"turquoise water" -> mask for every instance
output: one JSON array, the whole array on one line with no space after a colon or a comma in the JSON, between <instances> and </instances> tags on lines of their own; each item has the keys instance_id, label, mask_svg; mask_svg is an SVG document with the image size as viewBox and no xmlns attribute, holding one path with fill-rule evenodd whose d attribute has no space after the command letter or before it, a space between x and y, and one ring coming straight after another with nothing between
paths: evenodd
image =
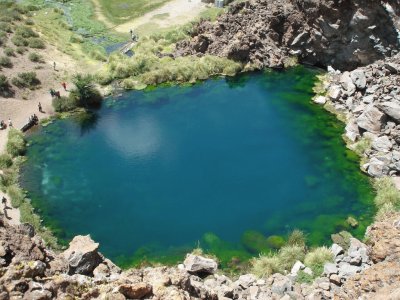
<instances>
[{"instance_id":1,"label":"turquoise water","mask_svg":"<svg viewBox=\"0 0 400 300\"><path fill-rule=\"evenodd\" d=\"M227 264L233 257L244 259L263 251L279 247L290 230L297 228L307 231L310 244L329 243L330 234L345 229L361 235L373 214L371 200L373 196L367 177L361 174L356 156L345 147L341 137L344 128L334 117L310 102L316 71L297 68L284 72L269 72L243 75L232 79L218 78L188 87L162 87L148 91L126 93L120 98L107 100L101 109L90 116L76 116L70 119L58 120L29 137L28 161L23 171L22 183L44 220L44 224L52 228L60 239L67 241L77 234L89 234L100 243L102 252L123 265L144 260L177 261L189 250L199 246L217 255ZM355 216L361 225L355 229L350 228L346 222L348 216Z\"/></svg>"}]
</instances>

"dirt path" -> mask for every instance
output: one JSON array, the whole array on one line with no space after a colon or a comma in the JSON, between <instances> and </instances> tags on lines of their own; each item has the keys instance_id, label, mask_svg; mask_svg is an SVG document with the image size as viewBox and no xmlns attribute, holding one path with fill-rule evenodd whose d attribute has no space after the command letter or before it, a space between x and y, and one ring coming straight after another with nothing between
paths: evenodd
<instances>
[{"instance_id":1,"label":"dirt path","mask_svg":"<svg viewBox=\"0 0 400 300\"><path fill-rule=\"evenodd\" d=\"M172 0L161 7L150 12L138 18L116 26L113 25L102 12L99 2L96 0L92 0L95 6L95 14L98 19L106 24L108 27L113 28L117 31L123 33L129 33L130 29L136 30L143 35L152 32L156 30L175 26L185 24L198 17L200 13L207 9L206 4L201 2L201 0Z\"/></svg>"},{"instance_id":2,"label":"dirt path","mask_svg":"<svg viewBox=\"0 0 400 300\"><path fill-rule=\"evenodd\" d=\"M3 203L0 203L0 215L4 215L6 216L5 219L8 223L12 225L16 225L20 224L20 213L19 209L13 208L9 199L7 195L6 195L0 191L0 198L1 200L4 196L7 199L6 206L3 205Z\"/></svg>"}]
</instances>

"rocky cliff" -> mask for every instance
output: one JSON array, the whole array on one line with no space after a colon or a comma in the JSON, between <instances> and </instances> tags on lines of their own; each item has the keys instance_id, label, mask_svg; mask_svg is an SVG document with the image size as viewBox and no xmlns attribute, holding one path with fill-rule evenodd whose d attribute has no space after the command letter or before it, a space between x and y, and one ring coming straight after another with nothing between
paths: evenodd
<instances>
[{"instance_id":1,"label":"rocky cliff","mask_svg":"<svg viewBox=\"0 0 400 300\"><path fill-rule=\"evenodd\" d=\"M339 0L335 1L323 0L258 0L237 2L229 7L229 12L223 15L214 23L207 21L200 22L194 30L191 40L183 41L178 44L175 55L197 55L210 54L225 57L246 63L250 63L257 68L270 67L282 67L291 58L295 57L302 63L320 66L332 66L336 69L345 70L351 70L355 68L398 53L399 38L399 20L400 2L396 0L377 1L363 0Z\"/></svg>"},{"instance_id":2,"label":"rocky cliff","mask_svg":"<svg viewBox=\"0 0 400 300\"><path fill-rule=\"evenodd\" d=\"M333 244L331 248L335 258L334 262L325 264L323 275L310 284L298 283L296 279L299 272L304 266L298 261L287 275L275 274L267 278L257 278L251 274L244 274L234 279L222 274L214 260L191 254L187 256L184 262L176 267L162 267L134 269L122 271L98 252L98 245L88 236L75 237L66 251L58 255L45 247L42 240L37 236L29 225L11 226L0 220L0 299L25 299L30 300L63 299L161 299L169 300L200 299L220 300L237 299L356 299L362 295L362 299L398 299L400 288L400 214L393 214L384 221L373 224L367 231L368 246L351 237L347 247Z\"/></svg>"}]
</instances>

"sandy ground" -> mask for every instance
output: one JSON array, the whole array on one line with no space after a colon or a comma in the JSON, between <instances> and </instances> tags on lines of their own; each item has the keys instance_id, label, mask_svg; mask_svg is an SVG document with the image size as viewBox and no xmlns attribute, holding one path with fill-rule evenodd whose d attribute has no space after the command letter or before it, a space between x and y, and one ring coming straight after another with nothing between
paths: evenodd
<instances>
[{"instance_id":1,"label":"sandy ground","mask_svg":"<svg viewBox=\"0 0 400 300\"><path fill-rule=\"evenodd\" d=\"M154 28L166 28L185 24L193 20L203 11L207 8L206 4L201 2L201 0L172 0L161 7L150 12L140 17L122 24L115 26L102 14L101 9L97 0L93 0L96 7L95 12L97 19L105 23L108 27L112 28L121 33L128 33L131 29L135 30L139 28L149 27Z\"/></svg>"},{"instance_id":2,"label":"sandy ground","mask_svg":"<svg viewBox=\"0 0 400 300\"><path fill-rule=\"evenodd\" d=\"M34 113L41 119L51 116L54 112L52 105L52 99L49 93L50 88L60 91L61 95L68 95L61 86L61 82L67 82L67 87L71 85L67 79L76 72L84 72L85 65L79 65L68 56L62 53L52 46L48 46L45 50L35 51L40 53L44 58L44 63L38 65L32 62L27 58L27 54L23 56L12 57L13 67L9 69L3 68L2 73L10 79L18 73L23 72L35 71L41 83L40 87L34 91L12 87L15 93L13 97L7 98L0 96L0 120L4 120L7 124L10 117L14 128L21 129L27 122L30 116ZM9 197L0 191L0 200L4 195L8 201L6 210L9 224L20 224L20 213L18 209L12 208ZM0 131L0 154L5 150L9 128ZM38 105L39 101L42 105L43 113L38 112ZM0 213L4 213L4 206L0 203ZM56 61L56 69L52 66ZM2 55L2 49L0 49L0 55Z\"/></svg>"},{"instance_id":3,"label":"sandy ground","mask_svg":"<svg viewBox=\"0 0 400 300\"><path fill-rule=\"evenodd\" d=\"M8 223L12 225L16 225L20 224L20 213L19 209L13 208L9 199L7 195L6 195L0 191L0 200L4 197L2 196L6 197L7 201L7 204L4 206L0 201L0 215L6 215L6 217L5 219Z\"/></svg>"}]
</instances>

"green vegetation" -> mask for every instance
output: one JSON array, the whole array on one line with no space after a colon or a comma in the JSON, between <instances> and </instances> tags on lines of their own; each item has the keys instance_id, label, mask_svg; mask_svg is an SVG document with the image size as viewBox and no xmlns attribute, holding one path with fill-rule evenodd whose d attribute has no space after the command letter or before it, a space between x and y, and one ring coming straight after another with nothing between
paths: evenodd
<instances>
[{"instance_id":1,"label":"green vegetation","mask_svg":"<svg viewBox=\"0 0 400 300\"><path fill-rule=\"evenodd\" d=\"M13 157L24 155L24 154L26 150L26 143L22 133L19 130L12 128L9 131L8 135L8 139L6 147L8 153Z\"/></svg>"},{"instance_id":2,"label":"green vegetation","mask_svg":"<svg viewBox=\"0 0 400 300\"><path fill-rule=\"evenodd\" d=\"M11 39L12 42L15 46L20 47L25 47L29 45L29 41L26 39L20 36L18 36L14 35Z\"/></svg>"},{"instance_id":3,"label":"green vegetation","mask_svg":"<svg viewBox=\"0 0 400 300\"><path fill-rule=\"evenodd\" d=\"M0 74L0 95L5 96L7 96L9 94L11 86L10 85L6 76L2 74Z\"/></svg>"},{"instance_id":4,"label":"green vegetation","mask_svg":"<svg viewBox=\"0 0 400 300\"><path fill-rule=\"evenodd\" d=\"M271 252L267 254L261 254L258 258L254 258L251 262L252 267L251 272L260 277L267 277L277 272L282 273L289 272L297 260L302 262L313 271L313 275L301 274L297 281L303 282L310 281L314 278L321 275L325 263L333 260L333 253L326 247L320 247L312 249L307 252L305 237L305 234L301 231L296 229L289 234L287 243L277 252Z\"/></svg>"},{"instance_id":5,"label":"green vegetation","mask_svg":"<svg viewBox=\"0 0 400 300\"><path fill-rule=\"evenodd\" d=\"M11 202L12 206L16 208L20 207L23 202L25 198L25 194L21 188L16 184L11 184L13 185L8 186L7 190L6 190L11 200Z\"/></svg>"},{"instance_id":6,"label":"green vegetation","mask_svg":"<svg viewBox=\"0 0 400 300\"><path fill-rule=\"evenodd\" d=\"M12 80L12 84L18 87L19 88L24 88L35 89L39 84L40 86L40 81L37 77L36 73L34 72L25 72L23 73L19 73L16 78L15 76Z\"/></svg>"},{"instance_id":7,"label":"green vegetation","mask_svg":"<svg viewBox=\"0 0 400 300\"><path fill-rule=\"evenodd\" d=\"M0 154L0 169L3 169L11 167L12 163L12 158L9 154L5 153L4 154Z\"/></svg>"},{"instance_id":8,"label":"green vegetation","mask_svg":"<svg viewBox=\"0 0 400 300\"><path fill-rule=\"evenodd\" d=\"M114 80L122 80L122 86L126 89L133 89L142 88L148 85L154 85L167 82L193 82L206 79L211 76L221 74L231 76L236 74L242 70L242 65L238 63L225 58L221 58L207 55L202 57L184 57L172 58L167 55L162 55L172 51L176 42L188 37L191 29L191 25L187 25L164 33L143 38L133 49L135 55L131 58L121 54L115 54L111 55L105 70L99 74L98 78L100 83L107 84Z\"/></svg>"},{"instance_id":9,"label":"green vegetation","mask_svg":"<svg viewBox=\"0 0 400 300\"><path fill-rule=\"evenodd\" d=\"M377 194L375 198L375 204L378 210L376 217L377 220L381 220L385 218L391 213L399 210L400 206L400 191L396 187L391 177L383 177L385 178L376 179L374 183L374 187L376 190Z\"/></svg>"},{"instance_id":10,"label":"green vegetation","mask_svg":"<svg viewBox=\"0 0 400 300\"><path fill-rule=\"evenodd\" d=\"M104 0L97 0L100 4L102 12L109 20L115 24L118 24L126 22L131 19L133 19L143 15L148 12L157 8L161 6L169 0L152 0L154 1L142 0L131 1L125 0L116 0L112 1Z\"/></svg>"},{"instance_id":11,"label":"green vegetation","mask_svg":"<svg viewBox=\"0 0 400 300\"><path fill-rule=\"evenodd\" d=\"M39 38L30 38L28 44L28 45L30 48L39 49L43 49L45 48L45 44L44 41Z\"/></svg>"},{"instance_id":12,"label":"green vegetation","mask_svg":"<svg viewBox=\"0 0 400 300\"><path fill-rule=\"evenodd\" d=\"M353 145L353 151L359 155L359 156L363 156L365 152L371 148L371 146L372 142L370 138L364 137L362 137L358 142Z\"/></svg>"},{"instance_id":13,"label":"green vegetation","mask_svg":"<svg viewBox=\"0 0 400 300\"><path fill-rule=\"evenodd\" d=\"M11 47L6 47L4 50L4 54L7 56L15 56L15 54L14 49L10 48Z\"/></svg>"},{"instance_id":14,"label":"green vegetation","mask_svg":"<svg viewBox=\"0 0 400 300\"><path fill-rule=\"evenodd\" d=\"M13 65L10 58L6 56L2 56L1 58L0 56L0 66L7 68L12 68L13 66Z\"/></svg>"},{"instance_id":15,"label":"green vegetation","mask_svg":"<svg viewBox=\"0 0 400 300\"><path fill-rule=\"evenodd\" d=\"M22 46L16 48L16 52L21 55L25 53L27 50L28 49Z\"/></svg>"},{"instance_id":16,"label":"green vegetation","mask_svg":"<svg viewBox=\"0 0 400 300\"><path fill-rule=\"evenodd\" d=\"M32 52L34 53L30 53L28 57L30 61L38 63L42 63L44 62L43 58L40 54L36 53Z\"/></svg>"},{"instance_id":17,"label":"green vegetation","mask_svg":"<svg viewBox=\"0 0 400 300\"><path fill-rule=\"evenodd\" d=\"M102 98L101 94L94 85L92 76L88 75L78 74L74 76L73 81L75 88L70 93L68 97L54 98L52 103L54 108L56 112L64 112L71 111L79 107L88 108L98 108L101 104Z\"/></svg>"}]
</instances>

